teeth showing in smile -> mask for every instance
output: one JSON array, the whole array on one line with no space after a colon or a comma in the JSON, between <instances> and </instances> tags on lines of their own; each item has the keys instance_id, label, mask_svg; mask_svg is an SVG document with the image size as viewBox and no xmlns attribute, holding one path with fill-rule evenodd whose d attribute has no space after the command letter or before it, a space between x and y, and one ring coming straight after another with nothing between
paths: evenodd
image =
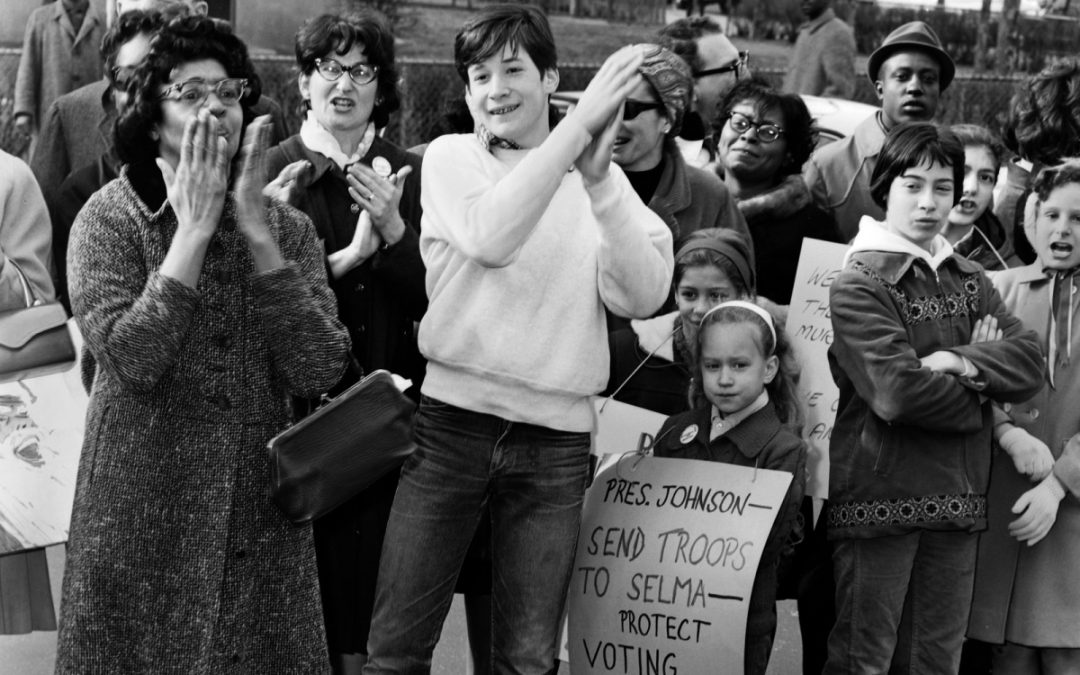
<instances>
[{"instance_id":1,"label":"teeth showing in smile","mask_svg":"<svg viewBox=\"0 0 1080 675\"><path fill-rule=\"evenodd\" d=\"M500 115L508 113L513 111L517 109L518 105L512 105L510 106L506 106L490 110L490 115Z\"/></svg>"}]
</instances>

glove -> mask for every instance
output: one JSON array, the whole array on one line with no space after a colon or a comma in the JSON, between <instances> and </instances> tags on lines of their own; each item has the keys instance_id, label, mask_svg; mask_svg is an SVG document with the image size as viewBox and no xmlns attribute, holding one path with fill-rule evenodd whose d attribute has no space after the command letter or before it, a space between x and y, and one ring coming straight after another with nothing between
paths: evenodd
<instances>
[{"instance_id":1,"label":"glove","mask_svg":"<svg viewBox=\"0 0 1080 675\"><path fill-rule=\"evenodd\" d=\"M1042 540L1049 532L1055 521L1060 502L1065 497L1065 490L1056 477L1051 473L1038 485L1024 493L1012 507L1013 514L1023 514L1009 524L1009 534L1031 547Z\"/></svg>"},{"instance_id":2,"label":"glove","mask_svg":"<svg viewBox=\"0 0 1080 675\"><path fill-rule=\"evenodd\" d=\"M1042 480L1053 470L1054 458L1047 445L1021 428L1013 426L1002 434L998 440L999 444L1012 459L1018 472L1029 477L1034 481Z\"/></svg>"}]
</instances>

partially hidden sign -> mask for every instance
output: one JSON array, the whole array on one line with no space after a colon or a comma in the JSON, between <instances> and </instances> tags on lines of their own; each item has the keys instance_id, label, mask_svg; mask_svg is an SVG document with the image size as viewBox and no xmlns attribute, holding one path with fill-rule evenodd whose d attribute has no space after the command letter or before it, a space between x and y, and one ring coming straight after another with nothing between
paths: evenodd
<instances>
[{"instance_id":1,"label":"partially hidden sign","mask_svg":"<svg viewBox=\"0 0 1080 675\"><path fill-rule=\"evenodd\" d=\"M749 598L764 544L791 482L790 473L694 460L662 458L631 454L599 473L586 495L581 529L569 594L569 656L573 674L668 675L700 673L743 674L745 631Z\"/></svg>"},{"instance_id":2,"label":"partially hidden sign","mask_svg":"<svg viewBox=\"0 0 1080 675\"><path fill-rule=\"evenodd\" d=\"M668 416L609 398L593 397L592 402L596 421L591 453L600 456L625 453L651 449L656 434Z\"/></svg>"},{"instance_id":3,"label":"partially hidden sign","mask_svg":"<svg viewBox=\"0 0 1080 675\"><path fill-rule=\"evenodd\" d=\"M807 479L806 494L824 499L828 497L829 461L829 445L838 402L838 390L832 378L828 363L827 351L833 339L829 299L829 288L841 270L847 245L806 238L803 243L785 329L801 367L801 373L798 389L806 417L803 436L808 445Z\"/></svg>"}]
</instances>

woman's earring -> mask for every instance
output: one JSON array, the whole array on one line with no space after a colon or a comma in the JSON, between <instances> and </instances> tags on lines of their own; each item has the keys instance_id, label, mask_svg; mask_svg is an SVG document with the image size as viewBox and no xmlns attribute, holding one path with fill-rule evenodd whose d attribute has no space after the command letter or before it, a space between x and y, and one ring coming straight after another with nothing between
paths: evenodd
<instances>
[{"instance_id":1,"label":"woman's earring","mask_svg":"<svg viewBox=\"0 0 1080 675\"><path fill-rule=\"evenodd\" d=\"M383 99L381 96L377 96L374 102L376 106L380 105L383 103Z\"/></svg>"}]
</instances>

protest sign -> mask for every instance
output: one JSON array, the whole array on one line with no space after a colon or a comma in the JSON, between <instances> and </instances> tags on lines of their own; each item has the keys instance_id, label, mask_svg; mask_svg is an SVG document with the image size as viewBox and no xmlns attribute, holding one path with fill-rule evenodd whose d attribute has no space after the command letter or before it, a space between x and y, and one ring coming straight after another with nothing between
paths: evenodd
<instances>
[{"instance_id":1,"label":"protest sign","mask_svg":"<svg viewBox=\"0 0 1080 675\"><path fill-rule=\"evenodd\" d=\"M600 473L587 493L575 562L569 592L569 648L571 671L577 675L596 673L631 675L674 675L678 673L742 673L748 603L762 550L792 478L789 473L703 461L629 455Z\"/></svg>"},{"instance_id":2,"label":"protest sign","mask_svg":"<svg viewBox=\"0 0 1080 675\"><path fill-rule=\"evenodd\" d=\"M806 416L803 437L808 442L807 479L806 494L815 497L828 498L829 444L838 402L838 390L832 378L828 363L827 351L833 337L829 303L829 287L842 268L843 257L848 247L844 245L807 238L803 243L785 329L801 368L798 391Z\"/></svg>"},{"instance_id":3,"label":"protest sign","mask_svg":"<svg viewBox=\"0 0 1080 675\"><path fill-rule=\"evenodd\" d=\"M87 400L77 366L66 371L20 381L0 384L0 554L59 543L67 540L77 473L83 438ZM69 321L78 352L81 341L73 322Z\"/></svg>"},{"instance_id":4,"label":"protest sign","mask_svg":"<svg viewBox=\"0 0 1080 675\"><path fill-rule=\"evenodd\" d=\"M658 431L666 419L665 415L643 408L624 403L610 398L593 397L592 401L596 420L592 449L593 454L601 456L631 452L650 449Z\"/></svg>"}]
</instances>

